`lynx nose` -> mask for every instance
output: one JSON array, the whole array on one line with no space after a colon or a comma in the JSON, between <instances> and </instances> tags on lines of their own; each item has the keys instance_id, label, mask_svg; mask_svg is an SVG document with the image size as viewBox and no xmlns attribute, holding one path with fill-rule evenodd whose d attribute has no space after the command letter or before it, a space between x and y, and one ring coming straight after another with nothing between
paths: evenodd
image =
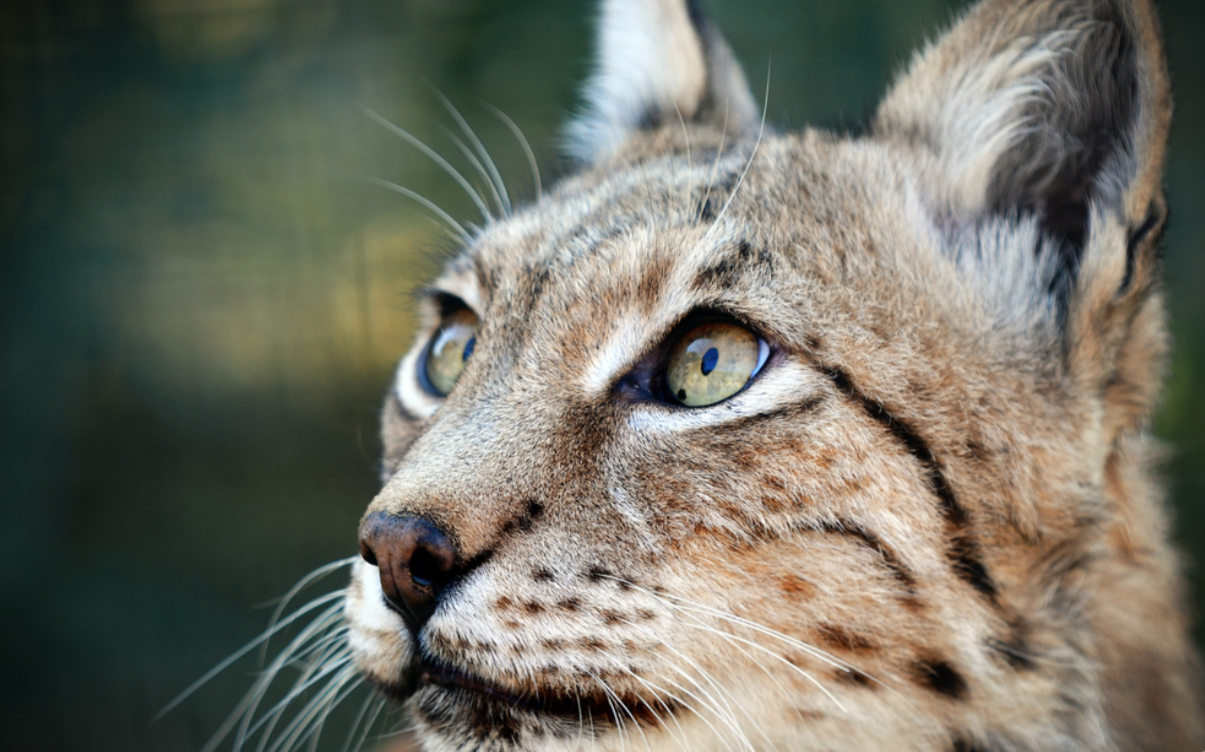
<instances>
[{"instance_id":1,"label":"lynx nose","mask_svg":"<svg viewBox=\"0 0 1205 752\"><path fill-rule=\"evenodd\" d=\"M376 512L365 519L360 528L360 554L366 562L378 567L382 590L390 606L401 615L412 629L417 630L429 619L438 604L439 592L451 577L456 557L456 550L451 540L431 522L419 517L401 517Z\"/></svg>"}]
</instances>

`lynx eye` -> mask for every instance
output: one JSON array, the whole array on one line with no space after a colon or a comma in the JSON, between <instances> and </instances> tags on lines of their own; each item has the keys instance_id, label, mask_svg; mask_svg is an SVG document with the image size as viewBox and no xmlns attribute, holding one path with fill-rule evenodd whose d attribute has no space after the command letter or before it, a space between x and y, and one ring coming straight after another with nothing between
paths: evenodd
<instances>
[{"instance_id":1,"label":"lynx eye","mask_svg":"<svg viewBox=\"0 0 1205 752\"><path fill-rule=\"evenodd\" d=\"M457 381L474 349L479 322L477 316L467 309L460 309L445 316L438 331L433 336L426 350L423 368L426 377L425 381L430 390L439 396L447 396Z\"/></svg>"},{"instance_id":2,"label":"lynx eye","mask_svg":"<svg viewBox=\"0 0 1205 752\"><path fill-rule=\"evenodd\" d=\"M769 346L749 330L732 323L719 322L700 325L686 332L671 348L666 368L665 383L670 394L681 404L692 407L708 406L729 398L741 390L761 368L769 354Z\"/></svg>"}]
</instances>

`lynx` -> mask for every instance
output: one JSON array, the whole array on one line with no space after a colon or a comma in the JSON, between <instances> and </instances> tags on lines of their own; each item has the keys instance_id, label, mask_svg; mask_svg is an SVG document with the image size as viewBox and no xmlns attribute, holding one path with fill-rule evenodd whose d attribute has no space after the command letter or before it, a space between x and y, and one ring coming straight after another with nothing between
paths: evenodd
<instances>
[{"instance_id":1,"label":"lynx","mask_svg":"<svg viewBox=\"0 0 1205 752\"><path fill-rule=\"evenodd\" d=\"M1156 15L1148 0L984 0L911 60L862 134L774 131L720 34L690 0L605 0L600 11L598 63L584 113L568 130L578 170L530 205L463 235L463 247L431 288L417 345L402 359L383 411L384 488L366 509L343 611L355 671L405 708L426 751L675 750L1121 751L1202 752L1205 732L1178 557L1168 543L1168 512L1152 466L1160 451L1148 432L1168 352L1158 248L1167 213L1160 181L1171 107Z\"/></svg>"}]
</instances>

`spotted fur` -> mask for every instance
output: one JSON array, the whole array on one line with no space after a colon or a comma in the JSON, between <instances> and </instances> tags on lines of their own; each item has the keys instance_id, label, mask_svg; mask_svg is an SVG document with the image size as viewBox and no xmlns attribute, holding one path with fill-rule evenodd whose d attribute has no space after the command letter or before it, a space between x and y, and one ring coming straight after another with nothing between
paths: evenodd
<instances>
[{"instance_id":1,"label":"spotted fur","mask_svg":"<svg viewBox=\"0 0 1205 752\"><path fill-rule=\"evenodd\" d=\"M345 605L356 666L371 682L406 704L426 750L636 750L1199 751L1205 748L1196 659L1188 640L1179 559L1167 542L1167 512L1152 466L1159 453L1148 432L1168 349L1158 271L1159 238L1166 216L1160 176L1171 105L1156 19L1148 0L984 0L920 54L889 92L866 134L852 138L816 130L782 135L764 124L730 51L694 4L683 0L606 0L597 70L572 136L580 170L531 205L477 232L434 284L419 342L401 363L383 414L385 484L367 514L424 519L453 541L457 561L428 621L411 625L386 604L376 565L357 561ZM747 326L772 346L766 366L741 393L709 408L674 407L633 386L687 315L716 310ZM463 301L482 321L472 359L446 400L422 390L417 370L446 301Z\"/></svg>"}]
</instances>

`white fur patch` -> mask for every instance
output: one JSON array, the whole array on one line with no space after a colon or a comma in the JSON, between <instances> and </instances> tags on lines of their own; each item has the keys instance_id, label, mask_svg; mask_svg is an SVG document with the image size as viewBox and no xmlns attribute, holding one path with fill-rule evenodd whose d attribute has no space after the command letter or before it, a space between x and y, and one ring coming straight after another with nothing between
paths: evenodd
<instances>
[{"instance_id":1,"label":"white fur patch","mask_svg":"<svg viewBox=\"0 0 1205 752\"><path fill-rule=\"evenodd\" d=\"M604 0L599 21L599 44L597 68L586 89L588 103L586 116L573 123L570 130L571 149L574 155L584 160L610 153L617 149L651 109L660 112L672 112L675 108L684 120L689 120L703 96L707 82L707 66L701 41L690 19L684 0Z\"/></svg>"}]
</instances>

